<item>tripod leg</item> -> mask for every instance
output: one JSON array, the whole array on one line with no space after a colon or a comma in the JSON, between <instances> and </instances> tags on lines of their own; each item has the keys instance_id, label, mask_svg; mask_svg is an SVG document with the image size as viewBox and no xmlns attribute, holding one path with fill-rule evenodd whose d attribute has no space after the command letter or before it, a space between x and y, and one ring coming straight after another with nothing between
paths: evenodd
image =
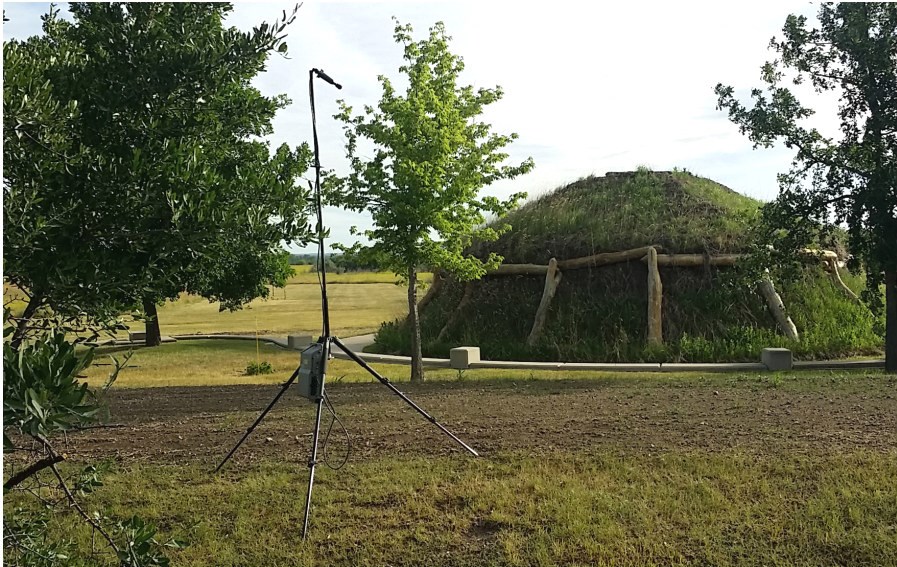
<instances>
[{"instance_id":1,"label":"tripod leg","mask_svg":"<svg viewBox=\"0 0 897 567\"><path fill-rule=\"evenodd\" d=\"M281 390L259 416L255 422L248 428L243 436L240 440L222 461L218 465L213 472L217 473L221 469L254 430L261 422L298 376L299 370L298 367L284 384Z\"/></svg>"},{"instance_id":2,"label":"tripod leg","mask_svg":"<svg viewBox=\"0 0 897 567\"><path fill-rule=\"evenodd\" d=\"M371 367L361 358L344 345L338 338L333 337L332 342L334 343L354 361L366 370L380 382L391 390L420 414L466 450L475 456L479 456L479 454L450 431L442 425L433 417L415 403L399 390L385 377L381 375Z\"/></svg>"},{"instance_id":3,"label":"tripod leg","mask_svg":"<svg viewBox=\"0 0 897 567\"><path fill-rule=\"evenodd\" d=\"M315 425L313 435L313 443L311 456L308 464L309 468L309 475L307 495L302 536L305 540L307 537L311 507L312 494L317 456L323 400L323 396L316 401L316 410Z\"/></svg>"}]
</instances>

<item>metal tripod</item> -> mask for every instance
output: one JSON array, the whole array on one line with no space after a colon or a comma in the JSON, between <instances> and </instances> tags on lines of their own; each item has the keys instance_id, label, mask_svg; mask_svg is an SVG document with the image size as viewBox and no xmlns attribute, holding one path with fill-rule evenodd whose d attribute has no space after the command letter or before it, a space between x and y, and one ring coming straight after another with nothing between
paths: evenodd
<instances>
[{"instance_id":1,"label":"metal tripod","mask_svg":"<svg viewBox=\"0 0 897 567\"><path fill-rule=\"evenodd\" d=\"M319 377L320 382L316 389L319 393L310 398L316 405L315 421L310 459L308 463L309 477L302 535L303 539L307 537L311 508L311 503L318 449L322 410L324 401L325 381L327 365L334 344L351 359L404 401L428 421L433 424L472 455L479 456L477 452L440 423L403 393L387 378L380 374L361 358L330 333L329 303L327 293L324 248L324 236L320 176L321 171L316 121L314 90L314 78L320 78L340 89L343 88L321 70L311 69L309 73L309 89L313 134L315 176L314 197L317 216L318 251L318 272L321 278L323 333L316 343L321 347L320 367L315 374ZM216 473L224 466L300 375L301 367L296 369L272 400L233 448L215 469Z\"/></svg>"}]
</instances>

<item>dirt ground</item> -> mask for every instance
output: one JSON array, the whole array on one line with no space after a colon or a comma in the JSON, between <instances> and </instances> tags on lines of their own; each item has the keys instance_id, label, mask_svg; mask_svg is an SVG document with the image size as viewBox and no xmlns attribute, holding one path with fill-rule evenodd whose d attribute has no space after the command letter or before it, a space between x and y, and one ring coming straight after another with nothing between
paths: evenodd
<instances>
[{"instance_id":1,"label":"dirt ground","mask_svg":"<svg viewBox=\"0 0 897 567\"><path fill-rule=\"evenodd\" d=\"M641 453L738 450L760 453L831 453L859 450L878 452L897 452L897 387L880 376L829 388L772 387L761 382L729 384L717 381L641 383L637 380L479 381L399 386L417 403L485 456L501 451L604 450ZM190 463L214 467L281 388L273 386L231 386L118 390L109 393L110 427L69 434L65 450L78 457L120 457L127 462ZM351 435L352 461L396 454L439 455L459 453L460 448L380 383L330 385L327 392ZM256 460L273 459L304 464L308 459L313 423L313 405L291 389L238 452L232 466L239 467ZM345 451L345 437L336 425L327 448L336 461ZM331 421L324 413L324 432Z\"/></svg>"}]
</instances>

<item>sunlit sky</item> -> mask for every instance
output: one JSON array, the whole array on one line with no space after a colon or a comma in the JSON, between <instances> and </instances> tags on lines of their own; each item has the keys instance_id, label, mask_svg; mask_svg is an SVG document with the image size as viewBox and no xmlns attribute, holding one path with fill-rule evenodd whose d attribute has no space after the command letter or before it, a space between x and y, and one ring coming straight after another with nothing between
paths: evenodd
<instances>
[{"instance_id":1,"label":"sunlit sky","mask_svg":"<svg viewBox=\"0 0 897 567\"><path fill-rule=\"evenodd\" d=\"M288 32L289 59L275 54L255 84L267 95L286 93L294 102L275 118L272 145L312 140L308 101L308 68L319 67L345 86L340 92L319 81L315 87L323 167L343 173L346 167L342 127L332 119L340 97L356 108L377 102L381 93L377 77L380 73L398 80L402 50L393 40L392 15L415 26L415 37L422 37L433 23L442 20L453 39L451 49L465 59L463 82L478 87L502 86L505 98L488 108L483 118L499 132L520 134L516 143L508 149L514 162L532 156L537 167L524 177L495 184L484 191L503 197L517 191L526 191L532 197L589 174L630 170L642 165L661 170L679 167L720 182L740 192L767 201L777 194L776 174L788 170L792 153L784 148L757 150L718 109L712 87L719 82L734 86L741 97L760 84L760 66L775 55L768 48L769 40L780 32L788 13L814 15L818 7L807 2L750 3L594 2L305 2ZM5 3L4 38L23 38L40 32L40 15L48 11L48 3ZM294 3L238 3L228 22L244 30L275 19ZM325 219L334 240L351 244L350 225L368 226L366 216L328 208ZM828 112L818 118L821 127L832 126Z\"/></svg>"}]
</instances>

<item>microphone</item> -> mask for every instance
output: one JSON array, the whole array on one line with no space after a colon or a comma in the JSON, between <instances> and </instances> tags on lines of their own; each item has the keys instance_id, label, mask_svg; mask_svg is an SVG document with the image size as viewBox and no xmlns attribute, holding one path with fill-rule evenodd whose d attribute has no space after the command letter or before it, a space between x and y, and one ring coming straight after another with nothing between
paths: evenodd
<instances>
[{"instance_id":1,"label":"microphone","mask_svg":"<svg viewBox=\"0 0 897 567\"><path fill-rule=\"evenodd\" d=\"M313 72L320 78L324 80L334 86L338 89L342 89L342 86L338 83L337 83L328 75L322 70L317 69L313 69Z\"/></svg>"}]
</instances>

